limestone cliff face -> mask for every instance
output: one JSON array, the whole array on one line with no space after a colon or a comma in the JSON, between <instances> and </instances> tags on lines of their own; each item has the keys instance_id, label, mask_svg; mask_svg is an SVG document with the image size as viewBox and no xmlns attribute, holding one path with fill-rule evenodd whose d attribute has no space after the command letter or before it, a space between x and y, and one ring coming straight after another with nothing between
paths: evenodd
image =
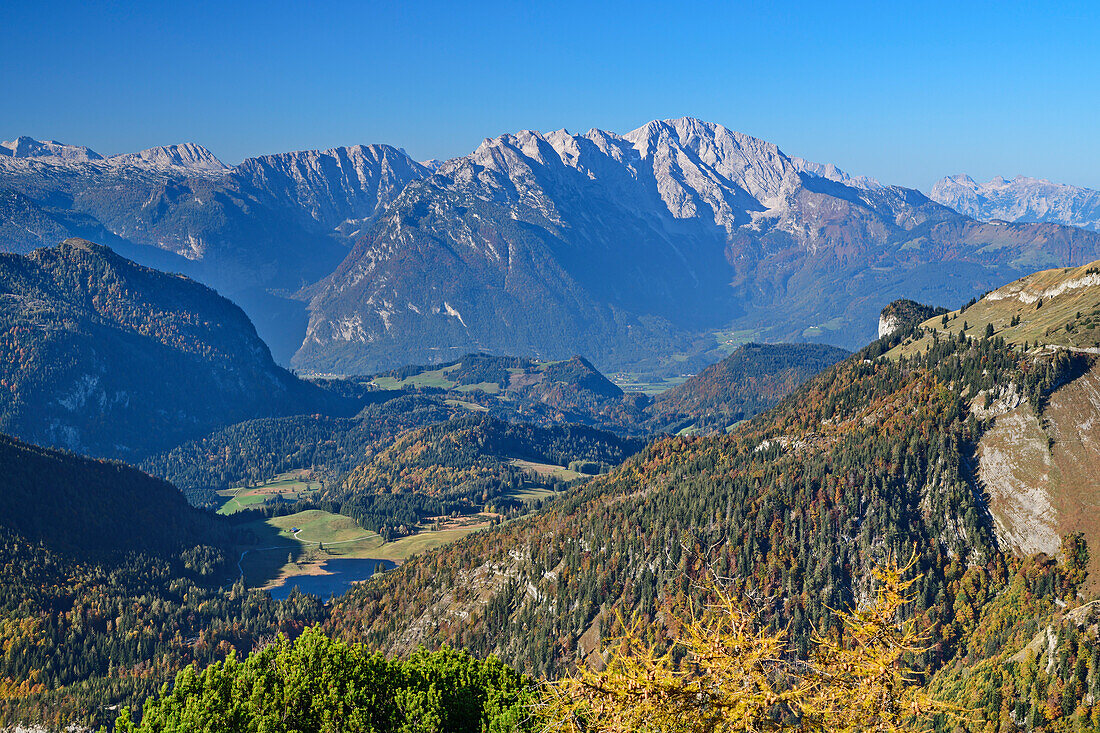
<instances>
[{"instance_id":1,"label":"limestone cliff face","mask_svg":"<svg viewBox=\"0 0 1100 733\"><path fill-rule=\"evenodd\" d=\"M893 333L900 327L901 323L896 315L888 315L880 314L877 333L878 338L883 338Z\"/></svg>"},{"instance_id":2,"label":"limestone cliff face","mask_svg":"<svg viewBox=\"0 0 1100 733\"><path fill-rule=\"evenodd\" d=\"M886 337L904 326L911 326L947 312L945 308L928 306L908 299L900 299L892 302L882 309L879 320L878 329L878 338Z\"/></svg>"}]
</instances>

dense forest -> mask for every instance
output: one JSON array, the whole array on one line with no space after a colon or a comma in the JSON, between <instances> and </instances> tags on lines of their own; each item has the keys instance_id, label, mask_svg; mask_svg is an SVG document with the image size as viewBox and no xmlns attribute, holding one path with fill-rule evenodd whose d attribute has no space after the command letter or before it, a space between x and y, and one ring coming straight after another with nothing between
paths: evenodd
<instances>
[{"instance_id":1,"label":"dense forest","mask_svg":"<svg viewBox=\"0 0 1100 733\"><path fill-rule=\"evenodd\" d=\"M107 561L87 562L66 553L57 553L7 532L0 536L0 636L5 654L0 655L0 725L31 721L61 725L72 721L95 726L113 721L117 704L135 704L152 694L192 661L204 665L224 658L234 650L245 653L274 639L279 632L296 637L306 626L324 618L324 610L318 598L296 594L277 603L265 591L249 591L239 582L226 586L226 578L236 569L220 549L200 545L168 557L132 553Z\"/></svg>"},{"instance_id":2,"label":"dense forest","mask_svg":"<svg viewBox=\"0 0 1100 733\"><path fill-rule=\"evenodd\" d=\"M185 491L199 489L218 489L265 480L285 471L298 468L316 468L333 477L341 476L362 461L370 448L407 430L447 420L453 416L469 414L467 410L431 396L405 394L388 400L368 405L354 418L341 418L315 414L253 420L233 425L144 460L139 466L151 474L163 477Z\"/></svg>"},{"instance_id":3,"label":"dense forest","mask_svg":"<svg viewBox=\"0 0 1100 733\"><path fill-rule=\"evenodd\" d=\"M296 595L278 604L265 592L247 590L237 579L238 569L227 553L237 530L226 521L191 507L173 486L119 463L96 460L29 445L0 436L0 596L0 725L24 721L110 723L114 705L142 700L189 662L208 663L225 657L231 650L248 651L281 632L294 636L325 615L318 599Z\"/></svg>"},{"instance_id":4,"label":"dense forest","mask_svg":"<svg viewBox=\"0 0 1100 733\"><path fill-rule=\"evenodd\" d=\"M354 468L342 482L324 491L320 506L355 518L361 526L380 532L387 539L411 532L413 527L429 517L476 513L483 509L503 514L521 503L510 495L521 490L541 489L558 492L569 482L565 472L555 470L582 463L605 471L642 449L644 442L581 426L540 426L504 422L488 416L468 416L405 433ZM548 473L535 472L513 462L516 458L544 465Z\"/></svg>"},{"instance_id":5,"label":"dense forest","mask_svg":"<svg viewBox=\"0 0 1100 733\"><path fill-rule=\"evenodd\" d=\"M130 551L164 553L176 552L195 544L225 542L228 537L225 527L207 514L191 507L175 487L121 463L92 459L27 444L0 434L0 466L4 467L0 481L0 526L33 543L41 543L51 549L96 558L109 557Z\"/></svg>"}]
</instances>

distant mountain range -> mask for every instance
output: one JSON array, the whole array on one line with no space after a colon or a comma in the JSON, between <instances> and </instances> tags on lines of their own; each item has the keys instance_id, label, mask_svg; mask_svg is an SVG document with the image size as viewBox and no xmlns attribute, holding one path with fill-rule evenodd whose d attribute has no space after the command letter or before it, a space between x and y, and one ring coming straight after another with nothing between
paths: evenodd
<instances>
[{"instance_id":1,"label":"distant mountain range","mask_svg":"<svg viewBox=\"0 0 1100 733\"><path fill-rule=\"evenodd\" d=\"M695 370L719 358L731 332L760 341L816 341L852 348L873 337L880 308L899 297L955 304L1037 268L1078 264L1100 256L1100 234L1049 223L979 223L918 193L784 154L776 145L707 122L684 118L650 123L629 133L522 132L487 140L468 156L420 165L399 149L378 145L264 156L227 168L200 146L183 145L106 158L82 147L20 138L0 153L0 248L21 253L72 234L95 239L146 265L187 273L240 303L279 361L313 373L371 373L409 363L444 363L476 350L557 360L582 352L600 369L675 373Z\"/></svg>"},{"instance_id":2,"label":"distant mountain range","mask_svg":"<svg viewBox=\"0 0 1100 733\"><path fill-rule=\"evenodd\" d=\"M985 183L979 183L966 174L944 178L935 184L930 193L932 199L972 218L985 221L1000 220L1015 222L1047 222L1080 227L1100 232L1100 191L1051 182L1047 180L1018 176L1011 180L997 177Z\"/></svg>"}]
</instances>

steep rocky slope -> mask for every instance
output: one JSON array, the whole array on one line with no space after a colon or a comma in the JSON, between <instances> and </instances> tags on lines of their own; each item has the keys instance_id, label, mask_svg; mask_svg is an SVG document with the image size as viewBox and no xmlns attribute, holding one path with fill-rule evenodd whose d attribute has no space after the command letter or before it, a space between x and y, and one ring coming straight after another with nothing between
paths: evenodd
<instances>
[{"instance_id":1,"label":"steep rocky slope","mask_svg":"<svg viewBox=\"0 0 1100 733\"><path fill-rule=\"evenodd\" d=\"M204 286L177 275L168 275L136 265L102 246L71 238L54 248L37 250L28 255L0 255L0 429L30 441L105 456L135 458L154 450L164 449L217 427L252 417L327 409L338 401L276 366L242 310Z\"/></svg>"},{"instance_id":2,"label":"steep rocky slope","mask_svg":"<svg viewBox=\"0 0 1100 733\"><path fill-rule=\"evenodd\" d=\"M1100 547L1100 365L1095 356L1100 353L1100 262L1080 267L1043 271L1001 287L962 310L930 318L921 326L929 334L898 350L911 353L930 346L934 338L957 339L963 331L978 337L989 333L1022 351L1026 344L1029 362L1055 358L1064 362L1063 378L1041 400L1018 379L972 397L971 411L992 422L975 447L978 481L989 497L989 505L1002 546L1024 553L1041 552L1055 554L1065 534L1082 531L1091 547ZM1100 553L1088 565L1091 587L1100 587Z\"/></svg>"},{"instance_id":3,"label":"steep rocky slope","mask_svg":"<svg viewBox=\"0 0 1100 733\"><path fill-rule=\"evenodd\" d=\"M930 198L974 219L986 221L994 219L1015 222L1049 222L1086 228L1095 231L1100 229L1100 191L1022 176L1009 180L999 177L980 184L966 174L941 179L931 189Z\"/></svg>"}]
</instances>

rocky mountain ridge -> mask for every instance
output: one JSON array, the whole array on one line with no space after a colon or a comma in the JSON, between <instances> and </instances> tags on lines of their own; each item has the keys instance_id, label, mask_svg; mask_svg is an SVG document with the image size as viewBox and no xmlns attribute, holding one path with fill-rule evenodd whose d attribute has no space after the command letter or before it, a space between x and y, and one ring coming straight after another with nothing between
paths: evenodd
<instances>
[{"instance_id":1,"label":"rocky mountain ridge","mask_svg":"<svg viewBox=\"0 0 1100 733\"><path fill-rule=\"evenodd\" d=\"M78 164L86 164L94 168L110 169L123 167L146 168L161 170L178 170L194 175L218 175L230 169L209 150L197 143L186 143L155 147L132 153L104 156L85 146L67 144L52 140L42 142L24 135L14 140L0 143L0 158L11 158L0 164L8 168L26 167L29 161L62 166Z\"/></svg>"},{"instance_id":2,"label":"rocky mountain ridge","mask_svg":"<svg viewBox=\"0 0 1100 733\"><path fill-rule=\"evenodd\" d=\"M584 352L600 369L679 373L684 358L700 366L721 357L722 333L741 332L758 341L819 341L852 348L873 337L872 321L883 305L902 296L954 305L1035 268L1078 264L1100 255L1100 236L1055 224L978 223L918 193L787 155L773 143L692 118L654 121L626 134L523 131L487 140L468 156L422 166L398 148L376 145L262 156L223 170L194 145L107 159L75 146L29 141L3 150L33 157L0 156L0 248L23 253L61 236L91 237L146 265L185 273L230 297L244 308L280 362L318 373L370 373L413 362L443 363L475 350L553 360Z\"/></svg>"},{"instance_id":3,"label":"rocky mountain ridge","mask_svg":"<svg viewBox=\"0 0 1100 733\"><path fill-rule=\"evenodd\" d=\"M299 368L327 372L372 371L410 361L443 361L474 349L555 359L577 351L588 354L602 370L634 366L660 355L694 350L694 336L726 328L747 330L762 340L817 340L844 346L861 344L874 335L867 326L885 303L904 295L920 295L924 300L957 302L1044 263L1072 263L1100 251L1100 238L1091 233L1053 225L998 225L972 221L914 191L853 178L835 169L788 157L776 145L710 123L686 118L652 122L623 136L595 129L585 133L523 131L484 141L471 155L446 162L430 177L413 180L380 216L335 272L313 290L306 339L292 362Z\"/></svg>"}]
</instances>

